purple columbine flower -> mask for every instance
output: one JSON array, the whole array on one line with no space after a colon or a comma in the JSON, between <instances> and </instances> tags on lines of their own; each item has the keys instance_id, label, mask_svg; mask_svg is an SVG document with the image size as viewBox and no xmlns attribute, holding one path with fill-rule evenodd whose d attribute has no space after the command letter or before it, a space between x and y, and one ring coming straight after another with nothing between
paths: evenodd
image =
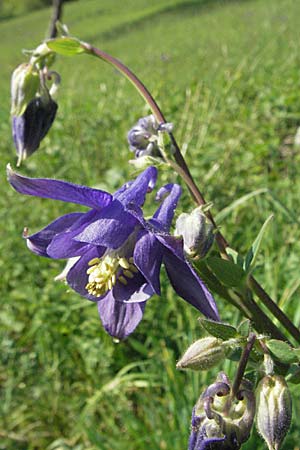
<instances>
[{"instance_id":1,"label":"purple columbine flower","mask_svg":"<svg viewBox=\"0 0 300 450\"><path fill-rule=\"evenodd\" d=\"M188 447L188 450L239 450L244 442L248 440L252 427L255 414L255 397L250 384L247 380L242 380L239 391L233 396L231 383L225 373L220 373L217 378L216 382L207 387L201 395L192 411L191 430Z\"/></svg>"},{"instance_id":2,"label":"purple columbine flower","mask_svg":"<svg viewBox=\"0 0 300 450\"><path fill-rule=\"evenodd\" d=\"M146 194L154 188L158 171L153 167L149 167L133 181L124 185L113 195L100 190L52 179L37 179L24 177L8 169L8 180L19 193L85 205L91 209L87 212L77 212L61 216L37 233L26 237L29 249L36 254L56 259L78 257L77 261L68 271L66 279L71 288L89 300L97 302L100 317L104 327L110 335L122 339L129 335L136 327L142 318L146 302L155 293L160 295L160 265L164 263L169 279L177 294L194 306L206 316L214 320L220 320L213 297L184 256L182 240L169 235L169 231L177 203L181 193L181 187L175 184L166 185L158 191L157 199L162 201L152 218L147 221L143 218L141 207L144 203Z\"/></svg>"},{"instance_id":3,"label":"purple columbine flower","mask_svg":"<svg viewBox=\"0 0 300 450\"><path fill-rule=\"evenodd\" d=\"M208 437L206 431L205 426L201 425L204 418L196 415L195 409L194 407L192 412L191 427L191 432L188 445L188 450L223 450L222 446L224 441L225 441L225 437L219 436L221 437Z\"/></svg>"}]
</instances>

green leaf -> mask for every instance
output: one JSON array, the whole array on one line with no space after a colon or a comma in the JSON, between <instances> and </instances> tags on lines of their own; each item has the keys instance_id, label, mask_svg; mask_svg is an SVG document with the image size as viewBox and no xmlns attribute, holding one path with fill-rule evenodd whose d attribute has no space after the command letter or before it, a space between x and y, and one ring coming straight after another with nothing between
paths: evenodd
<instances>
[{"instance_id":1,"label":"green leaf","mask_svg":"<svg viewBox=\"0 0 300 450\"><path fill-rule=\"evenodd\" d=\"M238 265L242 267L244 266L244 260L242 256L235 250L229 247L226 247L226 252L231 258L234 263L234 264Z\"/></svg>"},{"instance_id":2,"label":"green leaf","mask_svg":"<svg viewBox=\"0 0 300 450\"><path fill-rule=\"evenodd\" d=\"M242 348L235 348L231 351L233 352L229 352L226 354L226 358L230 360L235 362L240 361L242 353Z\"/></svg>"},{"instance_id":3,"label":"green leaf","mask_svg":"<svg viewBox=\"0 0 300 450\"><path fill-rule=\"evenodd\" d=\"M293 350L294 352L294 353L298 359L299 363L300 361L300 348L297 348Z\"/></svg>"},{"instance_id":4,"label":"green leaf","mask_svg":"<svg viewBox=\"0 0 300 450\"><path fill-rule=\"evenodd\" d=\"M260 248L263 236L269 224L275 215L271 214L264 223L260 231L248 252L245 258L244 267L244 268L247 273L251 272L254 268L255 261Z\"/></svg>"},{"instance_id":5,"label":"green leaf","mask_svg":"<svg viewBox=\"0 0 300 450\"><path fill-rule=\"evenodd\" d=\"M251 330L251 323L249 319L244 319L240 324L237 329L238 332L241 336L248 337L249 334Z\"/></svg>"},{"instance_id":6,"label":"green leaf","mask_svg":"<svg viewBox=\"0 0 300 450\"><path fill-rule=\"evenodd\" d=\"M66 56L71 56L82 53L85 51L81 43L78 39L69 37L60 37L46 42L47 46L53 51L58 54Z\"/></svg>"},{"instance_id":7,"label":"green leaf","mask_svg":"<svg viewBox=\"0 0 300 450\"><path fill-rule=\"evenodd\" d=\"M283 341L274 339L272 339L268 341L267 340L266 344L268 348L271 352L277 359L283 363L290 364L298 361L298 358L294 350L290 345Z\"/></svg>"},{"instance_id":8,"label":"green leaf","mask_svg":"<svg viewBox=\"0 0 300 450\"><path fill-rule=\"evenodd\" d=\"M286 381L290 383L296 384L300 384L300 368L297 366L293 366L290 368L290 372L286 378Z\"/></svg>"},{"instance_id":9,"label":"green leaf","mask_svg":"<svg viewBox=\"0 0 300 450\"><path fill-rule=\"evenodd\" d=\"M210 290L219 295L223 298L229 301L231 301L229 294L226 287L220 283L218 279L216 277L210 270L207 265L205 260L199 260L194 263L194 268L196 268L198 273L199 273L200 277L205 283Z\"/></svg>"},{"instance_id":10,"label":"green leaf","mask_svg":"<svg viewBox=\"0 0 300 450\"><path fill-rule=\"evenodd\" d=\"M236 287L241 285L245 279L245 273L243 269L238 265L230 261L222 259L218 257L210 257L206 259L206 261L208 266L218 279L221 282L225 285L229 287Z\"/></svg>"},{"instance_id":11,"label":"green leaf","mask_svg":"<svg viewBox=\"0 0 300 450\"><path fill-rule=\"evenodd\" d=\"M232 338L236 338L238 335L237 331L233 326L226 324L218 322L217 322L207 319L200 318L199 320L204 329L211 335L217 338L219 338L223 340L227 340Z\"/></svg>"}]
</instances>

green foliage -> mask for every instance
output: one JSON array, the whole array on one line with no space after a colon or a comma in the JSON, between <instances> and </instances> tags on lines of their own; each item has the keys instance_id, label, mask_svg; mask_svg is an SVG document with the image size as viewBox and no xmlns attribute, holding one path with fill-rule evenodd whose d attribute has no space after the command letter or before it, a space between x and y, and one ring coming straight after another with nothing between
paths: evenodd
<instances>
[{"instance_id":1,"label":"green foliage","mask_svg":"<svg viewBox=\"0 0 300 450\"><path fill-rule=\"evenodd\" d=\"M47 42L47 46L52 50L58 54L66 56L73 56L84 52L84 49L80 46L80 41L74 38L68 37L62 37L51 41L51 40Z\"/></svg>"},{"instance_id":2,"label":"green foliage","mask_svg":"<svg viewBox=\"0 0 300 450\"><path fill-rule=\"evenodd\" d=\"M298 352L285 342L273 339L268 341L267 340L266 344L268 348L275 357L280 361L288 364L299 361L299 358L297 354Z\"/></svg>"},{"instance_id":3,"label":"green foliage","mask_svg":"<svg viewBox=\"0 0 300 450\"><path fill-rule=\"evenodd\" d=\"M237 287L241 285L245 279L246 274L240 266L230 261L225 260L218 257L213 256L207 258L207 263L209 267L216 276L225 286L232 287Z\"/></svg>"},{"instance_id":4,"label":"green foliage","mask_svg":"<svg viewBox=\"0 0 300 450\"><path fill-rule=\"evenodd\" d=\"M232 326L228 324L220 323L215 322L207 319L202 319L201 317L200 322L204 329L211 335L215 337L220 339L225 340L237 337L238 333L236 329Z\"/></svg>"},{"instance_id":5,"label":"green foliage","mask_svg":"<svg viewBox=\"0 0 300 450\"><path fill-rule=\"evenodd\" d=\"M124 61L135 71L158 100L168 120L174 123L174 132L208 201L213 201L212 212L227 211L221 223L224 234L241 255L246 254L267 216L276 211L275 220L264 236L263 245L257 256L255 273L265 288L298 326L300 322L299 289L299 200L300 188L299 171L300 155L293 141L300 122L299 25L300 4L292 0L209 1L171 0L127 0L121 2L86 0L66 4L63 17L72 35L99 47ZM148 304L144 319L133 336L123 343L115 344L102 330L95 306L52 280L63 267L60 262L39 258L29 253L21 237L23 226L30 226L30 232L36 231L58 216L78 209L56 202L19 196L7 186L4 167L14 159L9 120L9 81L12 70L22 61L21 48L32 49L44 38L50 18L50 8L0 23L1 67L2 71L0 125L2 167L1 176L1 314L2 348L0 364L1 393L0 432L0 449L11 450L55 449L82 450L168 449L181 450L187 446L191 409L203 388L214 379L217 369L226 370L230 376L236 364L229 361L208 374L181 373L175 370L176 361L188 346L201 335L197 312L176 297L164 278L161 298L153 298ZM127 162L132 156L127 149L126 133L139 117L148 113L132 86L105 64L83 55L78 58L58 57L54 67L62 76L57 119L38 152L22 167L22 172L30 176L56 177L113 191L135 172ZM242 320L234 308L217 296L222 320L236 327ZM282 449L295 449L300 439L299 427L296 419ZM255 433L242 448L263 450L264 446ZM183 210L190 206L186 190L180 204ZM299 399L295 395L294 418L300 414ZM160 182L178 181L163 172ZM247 195L245 202L233 203ZM239 328L248 329L246 322Z\"/></svg>"},{"instance_id":6,"label":"green foliage","mask_svg":"<svg viewBox=\"0 0 300 450\"><path fill-rule=\"evenodd\" d=\"M244 268L247 273L251 273L253 270L255 266L255 262L257 258L260 247L262 243L263 237L270 222L273 218L273 215L270 215L266 220L260 230L255 240L248 251L246 255L244 264Z\"/></svg>"}]
</instances>

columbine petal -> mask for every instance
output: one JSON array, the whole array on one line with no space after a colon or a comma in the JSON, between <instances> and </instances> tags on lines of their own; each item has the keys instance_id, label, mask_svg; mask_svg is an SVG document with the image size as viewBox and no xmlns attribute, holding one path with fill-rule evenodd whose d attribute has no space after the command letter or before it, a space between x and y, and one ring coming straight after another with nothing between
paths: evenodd
<instances>
[{"instance_id":1,"label":"columbine petal","mask_svg":"<svg viewBox=\"0 0 300 450\"><path fill-rule=\"evenodd\" d=\"M139 235L135 246L134 253L134 262L136 266L150 284L155 292L160 296L160 281L159 277L160 273L160 269L162 261L163 247L161 243L157 240L154 234L143 231Z\"/></svg>"},{"instance_id":2,"label":"columbine petal","mask_svg":"<svg viewBox=\"0 0 300 450\"><path fill-rule=\"evenodd\" d=\"M75 239L79 241L89 243L95 245L101 245L113 249L119 248L127 239L133 231L137 221L132 215L125 211L123 205L118 200L114 200L107 208L102 211L101 218L86 227L83 232L77 235Z\"/></svg>"},{"instance_id":3,"label":"columbine petal","mask_svg":"<svg viewBox=\"0 0 300 450\"><path fill-rule=\"evenodd\" d=\"M211 450L212 448L217 450L218 448L221 450L222 448L226 448L227 447L223 447L222 442L224 442L226 438L224 437L216 437L208 438L204 436L198 435L196 440L195 443L191 442L191 444L189 441L189 445L188 450ZM216 444L219 443L219 446L213 444Z\"/></svg>"},{"instance_id":4,"label":"columbine petal","mask_svg":"<svg viewBox=\"0 0 300 450\"><path fill-rule=\"evenodd\" d=\"M205 426L200 424L203 422L204 418L196 415L195 412L195 408L193 408L191 424L191 428L192 428L189 440L188 450L209 450L212 448L219 448L217 447L211 447L211 443L212 444L225 441L226 437L214 437L208 438L206 434ZM222 443L219 447L222 448Z\"/></svg>"},{"instance_id":5,"label":"columbine petal","mask_svg":"<svg viewBox=\"0 0 300 450\"><path fill-rule=\"evenodd\" d=\"M99 298L89 294L86 288L88 281L88 277L87 270L89 261L95 258L100 258L104 253L106 249L102 247L91 246L84 254L70 269L68 273L66 278L69 285L73 289L81 295L88 299L92 301L98 301Z\"/></svg>"},{"instance_id":6,"label":"columbine petal","mask_svg":"<svg viewBox=\"0 0 300 450\"><path fill-rule=\"evenodd\" d=\"M112 196L107 192L59 180L38 178L29 178L18 174L11 169L12 168L8 164L7 169L8 180L15 190L23 194L52 199L84 205L96 209L101 209L108 205L111 202Z\"/></svg>"},{"instance_id":7,"label":"columbine petal","mask_svg":"<svg viewBox=\"0 0 300 450\"><path fill-rule=\"evenodd\" d=\"M117 198L125 207L131 203L135 205L141 206L144 204L146 195L147 193L152 191L152 190L155 185L157 177L157 169L151 166L143 172L132 182L125 185L118 191L114 194L114 198Z\"/></svg>"},{"instance_id":8,"label":"columbine petal","mask_svg":"<svg viewBox=\"0 0 300 450\"><path fill-rule=\"evenodd\" d=\"M72 213L60 217L38 232L32 235L28 236L24 236L27 240L27 245L30 250L38 255L47 257L51 256L47 253L47 248L51 242L54 237L59 233L66 230L70 229L75 222L85 214L82 213Z\"/></svg>"},{"instance_id":9,"label":"columbine petal","mask_svg":"<svg viewBox=\"0 0 300 450\"><path fill-rule=\"evenodd\" d=\"M78 257L72 257L68 259L65 266L61 272L53 279L56 281L65 281L68 273L78 260L79 260L80 256L76 256Z\"/></svg>"},{"instance_id":10,"label":"columbine petal","mask_svg":"<svg viewBox=\"0 0 300 450\"><path fill-rule=\"evenodd\" d=\"M219 316L215 302L213 297L208 290L189 262L185 260L183 249L183 243L182 239L175 238L172 236L163 236L158 234L156 237L165 247L163 259L168 275L174 289L177 293L180 296L190 303L206 316L214 320L219 320Z\"/></svg>"},{"instance_id":11,"label":"columbine petal","mask_svg":"<svg viewBox=\"0 0 300 450\"><path fill-rule=\"evenodd\" d=\"M119 339L123 339L132 333L142 319L146 303L147 302L139 303L125 304L115 300L111 292L103 300L98 301L98 310L103 326L108 333L112 336Z\"/></svg>"},{"instance_id":12,"label":"columbine petal","mask_svg":"<svg viewBox=\"0 0 300 450\"><path fill-rule=\"evenodd\" d=\"M80 215L79 219L73 223L73 224L69 229L65 229L60 233L53 237L47 249L47 253L51 258L58 259L63 259L81 255L89 249L89 244L77 241L73 238L88 225L97 219L100 213L100 212L96 210L92 210L88 212Z\"/></svg>"},{"instance_id":13,"label":"columbine petal","mask_svg":"<svg viewBox=\"0 0 300 450\"><path fill-rule=\"evenodd\" d=\"M169 231L176 207L181 194L181 187L176 184L168 184L159 189L156 196L156 200L162 200L167 193L167 197L163 200L161 204L155 213L153 217L161 225L165 231Z\"/></svg>"},{"instance_id":14,"label":"columbine petal","mask_svg":"<svg viewBox=\"0 0 300 450\"><path fill-rule=\"evenodd\" d=\"M117 282L112 291L114 297L116 301L126 303L138 303L143 302L147 300L155 294L151 286L147 283L145 279L141 273L136 273L133 278L127 279L127 284L125 285L120 282Z\"/></svg>"}]
</instances>

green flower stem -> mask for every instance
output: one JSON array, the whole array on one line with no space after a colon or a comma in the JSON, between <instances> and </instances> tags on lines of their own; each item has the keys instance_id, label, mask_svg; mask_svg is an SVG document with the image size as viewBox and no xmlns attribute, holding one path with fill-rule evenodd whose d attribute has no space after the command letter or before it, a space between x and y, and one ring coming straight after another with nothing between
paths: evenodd
<instances>
[{"instance_id":1,"label":"green flower stem","mask_svg":"<svg viewBox=\"0 0 300 450\"><path fill-rule=\"evenodd\" d=\"M135 87L139 93L149 106L158 123L166 123L166 120L158 105L146 87L127 66L117 59L97 48L87 43L82 42L81 45L85 52L103 60L119 70ZM187 185L194 199L198 205L205 205L206 201L201 192L198 188L191 174L173 134L170 132L170 137L174 151L174 161L167 157L167 161L170 165L181 177ZM269 310L295 339L300 343L300 332L276 304L267 294L254 278L251 276L249 284L255 293ZM215 238L220 251L221 256L226 259L229 259L226 250L229 244L219 230L209 209L206 213L209 219L215 227L216 233ZM257 308L264 316L264 314L256 304L253 299L248 306L252 309L255 308L254 316L257 316ZM275 329L279 332L278 328L273 324L272 336L274 336ZM267 322L265 326L267 329Z\"/></svg>"}]
</instances>

